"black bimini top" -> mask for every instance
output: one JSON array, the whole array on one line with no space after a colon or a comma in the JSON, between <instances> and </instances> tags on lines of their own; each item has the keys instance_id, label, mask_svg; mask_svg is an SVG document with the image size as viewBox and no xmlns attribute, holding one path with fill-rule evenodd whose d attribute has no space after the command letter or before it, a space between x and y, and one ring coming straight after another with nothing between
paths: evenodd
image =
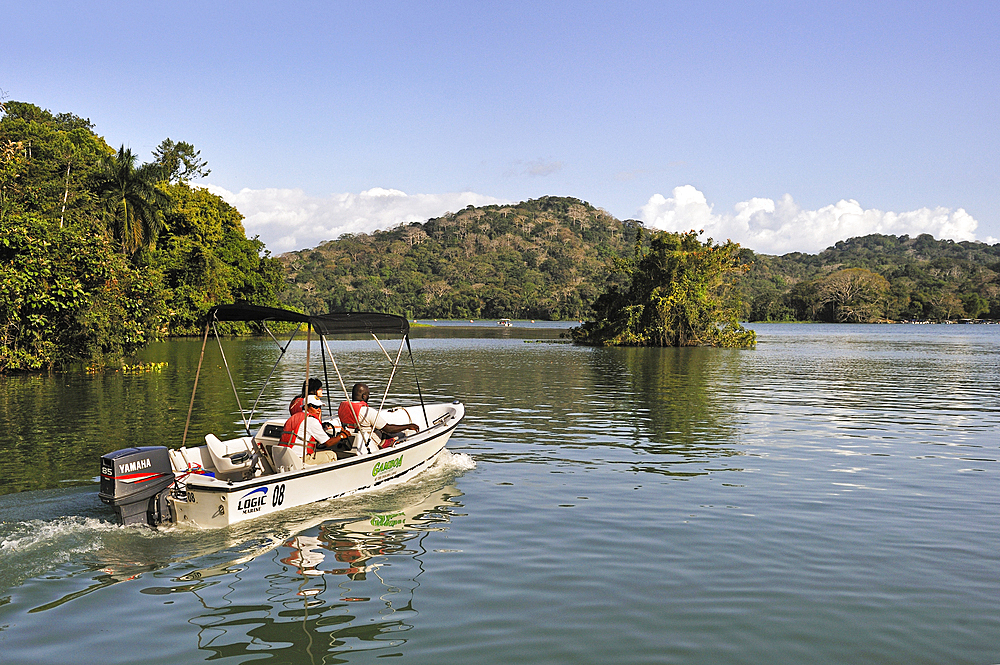
<instances>
[{"instance_id":1,"label":"black bimini top","mask_svg":"<svg viewBox=\"0 0 1000 665\"><path fill-rule=\"evenodd\" d=\"M208 314L210 321L276 321L308 323L320 334L361 333L408 335L409 321L404 317L385 313L359 312L334 313L312 316L284 309L242 304L217 305Z\"/></svg>"}]
</instances>

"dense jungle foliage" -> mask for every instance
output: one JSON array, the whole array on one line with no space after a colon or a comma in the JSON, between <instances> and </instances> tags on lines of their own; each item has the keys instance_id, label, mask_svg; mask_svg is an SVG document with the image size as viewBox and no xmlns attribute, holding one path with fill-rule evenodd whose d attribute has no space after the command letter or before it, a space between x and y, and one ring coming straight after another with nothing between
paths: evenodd
<instances>
[{"instance_id":1,"label":"dense jungle foliage","mask_svg":"<svg viewBox=\"0 0 1000 665\"><path fill-rule=\"evenodd\" d=\"M348 235L310 249L281 255L289 280L280 299L311 312L346 310L384 310L418 318L531 318L561 320L593 319L598 296L613 287L624 287L632 277L615 266L635 256L634 242L643 226L635 220L619 221L604 211L574 198L547 197L514 205L471 207L432 220L368 234ZM734 283L741 303L740 321L794 321L867 322L890 320L954 320L966 318L1000 318L1000 245L936 240L927 234L916 237L872 235L843 241L817 255L794 253L775 257L739 249L739 263L750 266ZM647 251L652 234L646 233L642 250Z\"/></svg>"},{"instance_id":2,"label":"dense jungle foliage","mask_svg":"<svg viewBox=\"0 0 1000 665\"><path fill-rule=\"evenodd\" d=\"M272 305L283 282L282 265L264 251L263 242L246 238L240 213L206 190L189 187L187 177L207 174L206 164L190 144L165 139L148 164L137 164L137 157L123 146L117 152L95 133L92 122L69 113L54 114L31 104L11 101L0 106L0 372L40 370L80 362L95 365L117 364L153 339L163 335L196 333L210 305L238 300Z\"/></svg>"},{"instance_id":3,"label":"dense jungle foliage","mask_svg":"<svg viewBox=\"0 0 1000 665\"><path fill-rule=\"evenodd\" d=\"M1000 320L1000 245L935 239L926 233L916 237L873 234L840 242L816 255L795 253L778 256L755 255L744 249L744 261L751 264L751 270L743 277L744 319L754 321L787 321L869 322L902 320L939 321L986 318Z\"/></svg>"},{"instance_id":4,"label":"dense jungle foliage","mask_svg":"<svg viewBox=\"0 0 1000 665\"><path fill-rule=\"evenodd\" d=\"M311 312L362 310L388 311L411 317L464 319L488 317L530 318L560 320L579 319L592 314L592 304L609 283L609 268L616 257L629 255L640 224L631 221L621 222L606 212L574 198L546 197L508 206L471 207L425 222L368 234L346 235L312 249L282 255L289 283L281 299Z\"/></svg>"},{"instance_id":5,"label":"dense jungle foliage","mask_svg":"<svg viewBox=\"0 0 1000 665\"><path fill-rule=\"evenodd\" d=\"M652 233L648 249L638 240L633 260L618 262L619 270L630 278L624 289L613 284L595 303L595 319L571 330L572 338L579 343L609 346L713 346L750 349L757 342L755 333L742 327L739 322L741 303L737 280L750 267L739 260L739 245L729 241L720 245L709 239L703 243L696 232L674 233L660 231Z\"/></svg>"}]
</instances>

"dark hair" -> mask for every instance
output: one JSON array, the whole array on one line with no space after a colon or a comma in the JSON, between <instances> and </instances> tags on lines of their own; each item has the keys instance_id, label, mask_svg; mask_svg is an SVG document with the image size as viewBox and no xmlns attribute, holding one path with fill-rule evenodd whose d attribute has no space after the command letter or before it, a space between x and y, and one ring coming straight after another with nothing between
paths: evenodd
<instances>
[{"instance_id":1,"label":"dark hair","mask_svg":"<svg viewBox=\"0 0 1000 665\"><path fill-rule=\"evenodd\" d=\"M317 390L323 387L323 383L321 380L314 378L310 378L308 382L308 390L306 390L306 384L307 383L303 382L303 390L298 397L306 398L304 397L308 394L313 393Z\"/></svg>"},{"instance_id":2,"label":"dark hair","mask_svg":"<svg viewBox=\"0 0 1000 665\"><path fill-rule=\"evenodd\" d=\"M361 401L363 394L370 391L367 385L361 382L355 384L352 388L352 401Z\"/></svg>"}]
</instances>

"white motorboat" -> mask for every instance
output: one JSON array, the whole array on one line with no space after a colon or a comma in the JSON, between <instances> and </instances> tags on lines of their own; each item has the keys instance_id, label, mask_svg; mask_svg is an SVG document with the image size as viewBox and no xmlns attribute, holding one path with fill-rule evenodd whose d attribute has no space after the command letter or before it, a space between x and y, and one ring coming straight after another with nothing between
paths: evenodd
<instances>
[{"instance_id":1,"label":"white motorboat","mask_svg":"<svg viewBox=\"0 0 1000 665\"><path fill-rule=\"evenodd\" d=\"M180 447L171 450L164 446L126 448L102 456L100 500L112 506L122 524L190 524L202 527L223 527L277 511L364 490L418 472L432 464L465 414L461 402L425 404L417 382L420 404L385 409L388 393L405 348L411 353L408 322L404 317L375 313L340 313L310 316L282 309L245 305L221 305L210 311L194 386L195 392L210 330L218 337L217 321L251 321L261 324L281 350L277 364L305 323L307 340L306 383L309 378L309 357L313 331L317 332L323 352L329 356L346 398L347 389L329 346L329 335L358 333L370 334L390 362L390 375L378 410L387 424L418 424L419 432L401 436L385 448L377 433L363 428L352 433L351 450L345 453L319 450L310 455L302 445L292 448L278 445L286 419L278 416L253 427L254 411L266 387L266 383L249 414L240 406L247 435L223 440L208 432L202 445L186 446L191 410ZM267 327L268 322L287 322L299 324L283 346ZM393 359L378 335L400 336L399 348ZM338 432L343 426L336 417L329 424Z\"/></svg>"}]
</instances>

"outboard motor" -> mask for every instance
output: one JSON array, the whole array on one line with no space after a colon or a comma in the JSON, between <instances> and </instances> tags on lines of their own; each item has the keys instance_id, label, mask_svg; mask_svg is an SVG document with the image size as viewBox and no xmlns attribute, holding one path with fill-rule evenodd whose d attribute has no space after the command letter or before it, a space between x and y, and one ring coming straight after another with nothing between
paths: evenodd
<instances>
[{"instance_id":1,"label":"outboard motor","mask_svg":"<svg viewBox=\"0 0 1000 665\"><path fill-rule=\"evenodd\" d=\"M123 525L138 524L156 525L170 518L166 497L174 479L167 448L162 445L123 449L101 456L101 486L99 497L105 503L113 506Z\"/></svg>"}]
</instances>

